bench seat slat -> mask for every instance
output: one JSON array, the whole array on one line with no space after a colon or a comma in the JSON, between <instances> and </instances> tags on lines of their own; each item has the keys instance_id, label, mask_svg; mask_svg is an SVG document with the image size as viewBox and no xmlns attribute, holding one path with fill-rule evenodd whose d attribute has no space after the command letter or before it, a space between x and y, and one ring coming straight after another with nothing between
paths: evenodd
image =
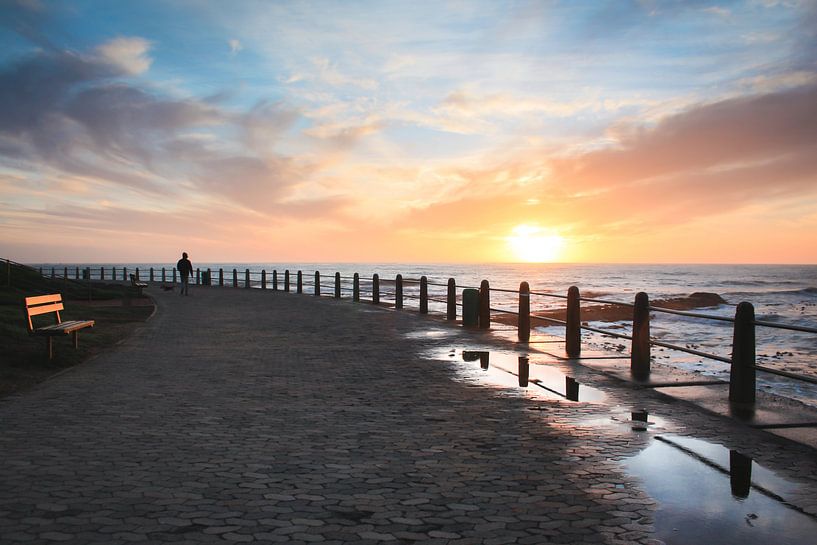
<instances>
[{"instance_id":1,"label":"bench seat slat","mask_svg":"<svg viewBox=\"0 0 817 545\"><path fill-rule=\"evenodd\" d=\"M75 331L88 327L93 327L96 321L84 321L76 320L74 321L65 321L59 324L57 324L41 327L34 330L34 334L47 335L56 335L73 333Z\"/></svg>"}]
</instances>

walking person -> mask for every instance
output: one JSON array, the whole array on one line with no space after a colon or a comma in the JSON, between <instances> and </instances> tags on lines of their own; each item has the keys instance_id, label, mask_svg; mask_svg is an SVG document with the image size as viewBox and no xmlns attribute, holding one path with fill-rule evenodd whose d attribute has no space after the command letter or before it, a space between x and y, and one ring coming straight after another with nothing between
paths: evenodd
<instances>
[{"instance_id":1,"label":"walking person","mask_svg":"<svg viewBox=\"0 0 817 545\"><path fill-rule=\"evenodd\" d=\"M182 257L177 263L176 267L180 274L182 286L181 284L180 295L188 296L188 290L189 278L192 277L193 271L192 263L188 258L188 254L183 251Z\"/></svg>"}]
</instances>

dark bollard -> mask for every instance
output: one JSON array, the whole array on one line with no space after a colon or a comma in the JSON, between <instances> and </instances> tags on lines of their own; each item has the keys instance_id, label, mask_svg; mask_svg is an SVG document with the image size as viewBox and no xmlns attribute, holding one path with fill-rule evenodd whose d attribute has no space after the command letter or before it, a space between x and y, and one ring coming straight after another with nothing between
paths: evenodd
<instances>
[{"instance_id":1,"label":"dark bollard","mask_svg":"<svg viewBox=\"0 0 817 545\"><path fill-rule=\"evenodd\" d=\"M734 322L734 327L732 351L732 359L730 375L729 401L735 403L753 404L755 400L756 383L755 356L755 336L754 321L755 317L753 304L746 302L740 302L737 307Z\"/></svg>"},{"instance_id":2,"label":"dark bollard","mask_svg":"<svg viewBox=\"0 0 817 545\"><path fill-rule=\"evenodd\" d=\"M68 273L68 267L64 267L63 281L64 280L65 282L69 278Z\"/></svg>"},{"instance_id":3,"label":"dark bollard","mask_svg":"<svg viewBox=\"0 0 817 545\"><path fill-rule=\"evenodd\" d=\"M479 325L479 307L480 295L478 289L469 288L463 289L462 298L462 325L466 327L474 327Z\"/></svg>"},{"instance_id":4,"label":"dark bollard","mask_svg":"<svg viewBox=\"0 0 817 545\"><path fill-rule=\"evenodd\" d=\"M339 272L336 272L335 275L334 292L334 296L337 300L341 298L341 277Z\"/></svg>"},{"instance_id":5,"label":"dark bollard","mask_svg":"<svg viewBox=\"0 0 817 545\"><path fill-rule=\"evenodd\" d=\"M173 267L172 270L172 282L175 284L177 280L177 271L175 267Z\"/></svg>"},{"instance_id":6,"label":"dark bollard","mask_svg":"<svg viewBox=\"0 0 817 545\"><path fill-rule=\"evenodd\" d=\"M290 290L290 274L288 269L284 271L284 291L288 293Z\"/></svg>"},{"instance_id":7,"label":"dark bollard","mask_svg":"<svg viewBox=\"0 0 817 545\"><path fill-rule=\"evenodd\" d=\"M128 280L127 273L127 267L123 267L123 269L122 280L124 281Z\"/></svg>"},{"instance_id":8,"label":"dark bollard","mask_svg":"<svg viewBox=\"0 0 817 545\"><path fill-rule=\"evenodd\" d=\"M320 279L320 275L319 271L315 271L314 278L314 295L318 298L321 294Z\"/></svg>"},{"instance_id":9,"label":"dark bollard","mask_svg":"<svg viewBox=\"0 0 817 545\"><path fill-rule=\"evenodd\" d=\"M199 268L196 269L195 285L200 285L201 283L201 272ZM138 274L138 269L137 271L137 276Z\"/></svg>"},{"instance_id":10,"label":"dark bollard","mask_svg":"<svg viewBox=\"0 0 817 545\"><path fill-rule=\"evenodd\" d=\"M212 272L210 268L208 268L206 272L206 285L208 286L212 286Z\"/></svg>"},{"instance_id":11,"label":"dark bollard","mask_svg":"<svg viewBox=\"0 0 817 545\"><path fill-rule=\"evenodd\" d=\"M359 302L360 298L360 289L359 274L354 272L353 279L353 302Z\"/></svg>"},{"instance_id":12,"label":"dark bollard","mask_svg":"<svg viewBox=\"0 0 817 545\"><path fill-rule=\"evenodd\" d=\"M426 276L421 276L420 281L420 291L419 312L422 314L428 314L428 281Z\"/></svg>"},{"instance_id":13,"label":"dark bollard","mask_svg":"<svg viewBox=\"0 0 817 545\"><path fill-rule=\"evenodd\" d=\"M297 270L296 285L296 291L299 295L303 293L303 275L301 270Z\"/></svg>"},{"instance_id":14,"label":"dark bollard","mask_svg":"<svg viewBox=\"0 0 817 545\"><path fill-rule=\"evenodd\" d=\"M52 267L51 275L51 279L54 280L56 279L56 276L55 269L56 268Z\"/></svg>"},{"instance_id":15,"label":"dark bollard","mask_svg":"<svg viewBox=\"0 0 817 545\"><path fill-rule=\"evenodd\" d=\"M232 271L232 287L237 289L238 285L237 274L237 269L234 268Z\"/></svg>"},{"instance_id":16,"label":"dark bollard","mask_svg":"<svg viewBox=\"0 0 817 545\"><path fill-rule=\"evenodd\" d=\"M372 279L372 303L376 305L380 303L380 292L379 275L376 273L374 273Z\"/></svg>"},{"instance_id":17,"label":"dark bollard","mask_svg":"<svg viewBox=\"0 0 817 545\"><path fill-rule=\"evenodd\" d=\"M403 279L401 274L397 274L395 281L395 308L399 310L399 309L403 309Z\"/></svg>"},{"instance_id":18,"label":"dark bollard","mask_svg":"<svg viewBox=\"0 0 817 545\"><path fill-rule=\"evenodd\" d=\"M734 497L740 499L744 499L749 496L751 484L752 464L753 460L735 450L730 450L730 482L731 492Z\"/></svg>"},{"instance_id":19,"label":"dark bollard","mask_svg":"<svg viewBox=\"0 0 817 545\"><path fill-rule=\"evenodd\" d=\"M150 267L149 272L149 280L150 282L154 282L154 268L152 267Z\"/></svg>"},{"instance_id":20,"label":"dark bollard","mask_svg":"<svg viewBox=\"0 0 817 545\"><path fill-rule=\"evenodd\" d=\"M488 280L483 280L480 285L479 294L479 329L490 329L490 289Z\"/></svg>"},{"instance_id":21,"label":"dark bollard","mask_svg":"<svg viewBox=\"0 0 817 545\"><path fill-rule=\"evenodd\" d=\"M75 274L75 279L78 280L79 280L79 267L76 267Z\"/></svg>"},{"instance_id":22,"label":"dark bollard","mask_svg":"<svg viewBox=\"0 0 817 545\"><path fill-rule=\"evenodd\" d=\"M261 274L261 289L266 289L267 285L266 278L266 273L265 269L262 269Z\"/></svg>"},{"instance_id":23,"label":"dark bollard","mask_svg":"<svg viewBox=\"0 0 817 545\"><path fill-rule=\"evenodd\" d=\"M162 267L161 272L161 279L162 283L165 283L166 281L166 271L165 267ZM104 267L103 270L104 272Z\"/></svg>"},{"instance_id":24,"label":"dark bollard","mask_svg":"<svg viewBox=\"0 0 817 545\"><path fill-rule=\"evenodd\" d=\"M273 291L277 291L278 289L278 279L277 270L273 270L272 273L272 286Z\"/></svg>"},{"instance_id":25,"label":"dark bollard","mask_svg":"<svg viewBox=\"0 0 817 545\"><path fill-rule=\"evenodd\" d=\"M251 286L251 282L250 273L249 269L245 269L245 289L249 289Z\"/></svg>"},{"instance_id":26,"label":"dark bollard","mask_svg":"<svg viewBox=\"0 0 817 545\"><path fill-rule=\"evenodd\" d=\"M650 374L650 339L649 296L644 292L636 293L633 314L633 323L631 353L631 375L638 380L645 380L649 378Z\"/></svg>"},{"instance_id":27,"label":"dark bollard","mask_svg":"<svg viewBox=\"0 0 817 545\"><path fill-rule=\"evenodd\" d=\"M578 358L581 353L581 328L580 305L580 293L578 287L572 286L568 289L567 298L566 321L565 344L565 352L569 358Z\"/></svg>"},{"instance_id":28,"label":"dark bollard","mask_svg":"<svg viewBox=\"0 0 817 545\"><path fill-rule=\"evenodd\" d=\"M449 278L447 288L447 320L456 320L456 284L454 278Z\"/></svg>"},{"instance_id":29,"label":"dark bollard","mask_svg":"<svg viewBox=\"0 0 817 545\"><path fill-rule=\"evenodd\" d=\"M104 266L100 268L100 280L104 280L105 279L104 272Z\"/></svg>"},{"instance_id":30,"label":"dark bollard","mask_svg":"<svg viewBox=\"0 0 817 545\"><path fill-rule=\"evenodd\" d=\"M579 384L574 378L570 377L565 377L566 381L566 398L569 400L579 402Z\"/></svg>"},{"instance_id":31,"label":"dark bollard","mask_svg":"<svg viewBox=\"0 0 817 545\"><path fill-rule=\"evenodd\" d=\"M524 356L518 356L518 371L519 387L527 387L529 379L529 358Z\"/></svg>"},{"instance_id":32,"label":"dark bollard","mask_svg":"<svg viewBox=\"0 0 817 545\"><path fill-rule=\"evenodd\" d=\"M518 340L522 342L527 342L530 338L530 290L528 282L521 282L520 285L518 299Z\"/></svg>"},{"instance_id":33,"label":"dark bollard","mask_svg":"<svg viewBox=\"0 0 817 545\"><path fill-rule=\"evenodd\" d=\"M140 272L138 267L136 268L135 269L135 279L137 282L141 280L140 277Z\"/></svg>"}]
</instances>

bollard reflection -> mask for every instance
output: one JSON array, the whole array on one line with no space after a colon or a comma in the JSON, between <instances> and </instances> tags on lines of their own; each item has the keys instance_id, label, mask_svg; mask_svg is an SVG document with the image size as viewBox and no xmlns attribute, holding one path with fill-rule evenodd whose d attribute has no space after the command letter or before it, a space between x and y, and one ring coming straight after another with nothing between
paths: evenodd
<instances>
[{"instance_id":1,"label":"bollard reflection","mask_svg":"<svg viewBox=\"0 0 817 545\"><path fill-rule=\"evenodd\" d=\"M518 371L519 387L528 387L529 371L529 358L525 356L518 356Z\"/></svg>"},{"instance_id":2,"label":"bollard reflection","mask_svg":"<svg viewBox=\"0 0 817 545\"><path fill-rule=\"evenodd\" d=\"M735 450L730 450L729 456L730 468L730 480L731 492L734 497L740 499L744 499L748 497L751 486L752 462L752 458L746 456Z\"/></svg>"},{"instance_id":3,"label":"bollard reflection","mask_svg":"<svg viewBox=\"0 0 817 545\"><path fill-rule=\"evenodd\" d=\"M565 376L565 396L568 400L573 401L579 401L579 384L573 377Z\"/></svg>"}]
</instances>

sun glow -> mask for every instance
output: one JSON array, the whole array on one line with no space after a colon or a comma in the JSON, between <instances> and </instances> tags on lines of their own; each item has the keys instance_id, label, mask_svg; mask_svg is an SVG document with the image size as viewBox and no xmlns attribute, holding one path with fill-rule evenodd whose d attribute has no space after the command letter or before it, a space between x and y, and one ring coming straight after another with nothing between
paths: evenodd
<instances>
[{"instance_id":1,"label":"sun glow","mask_svg":"<svg viewBox=\"0 0 817 545\"><path fill-rule=\"evenodd\" d=\"M558 261L565 243L565 239L559 235L537 226L525 225L519 225L513 229L511 236L507 237L507 245L515 258L521 261L535 263Z\"/></svg>"}]
</instances>

